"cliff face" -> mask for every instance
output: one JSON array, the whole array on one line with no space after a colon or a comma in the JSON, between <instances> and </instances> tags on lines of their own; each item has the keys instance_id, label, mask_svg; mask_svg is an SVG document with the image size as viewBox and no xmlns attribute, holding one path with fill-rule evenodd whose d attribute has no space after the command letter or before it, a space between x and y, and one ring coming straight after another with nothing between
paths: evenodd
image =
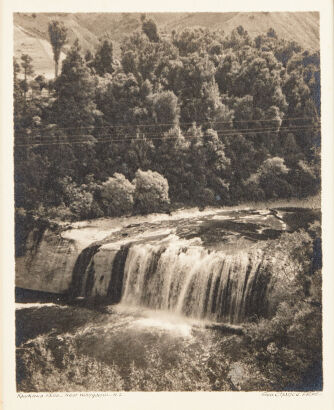
<instances>
[{"instance_id":1,"label":"cliff face","mask_svg":"<svg viewBox=\"0 0 334 410\"><path fill-rule=\"evenodd\" d=\"M63 238L61 234L54 232L48 228L43 233L41 238L37 238L36 229L29 233L26 243L25 253L16 259L16 286L27 289L36 290L54 293L66 293L70 284L74 265L78 256L85 246L71 239Z\"/></svg>"},{"instance_id":2,"label":"cliff face","mask_svg":"<svg viewBox=\"0 0 334 410\"><path fill-rule=\"evenodd\" d=\"M107 236L116 229L114 225L120 224L119 220L112 220L102 219L98 221L86 221L73 223L70 227L63 224L42 220L35 220L30 216L16 215L16 279L15 283L17 287L45 292L56 293L66 293L69 289L71 284L73 271L77 260L79 256L84 249Z\"/></svg>"}]
</instances>

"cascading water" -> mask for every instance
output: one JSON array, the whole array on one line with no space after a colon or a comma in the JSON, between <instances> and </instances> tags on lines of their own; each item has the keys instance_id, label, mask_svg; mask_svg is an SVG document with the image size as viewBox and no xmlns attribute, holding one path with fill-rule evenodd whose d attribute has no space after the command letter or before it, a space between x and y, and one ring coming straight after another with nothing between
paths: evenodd
<instances>
[{"instance_id":1,"label":"cascading water","mask_svg":"<svg viewBox=\"0 0 334 410\"><path fill-rule=\"evenodd\" d=\"M224 322L236 323L246 320L254 315L264 315L266 311L268 282L270 277L261 250L249 252L241 251L231 254L208 249L189 241L182 241L176 239L161 243L136 243L124 245L119 249L96 245L85 249L78 258L73 272L72 295L86 297L103 297L110 303L119 303L132 306L138 306L167 311L195 318Z\"/></svg>"}]
</instances>

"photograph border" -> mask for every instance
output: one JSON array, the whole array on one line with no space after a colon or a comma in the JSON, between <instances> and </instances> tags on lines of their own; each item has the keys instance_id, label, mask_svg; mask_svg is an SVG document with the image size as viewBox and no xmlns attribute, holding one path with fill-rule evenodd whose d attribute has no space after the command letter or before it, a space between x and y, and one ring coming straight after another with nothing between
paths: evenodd
<instances>
[{"instance_id":1,"label":"photograph border","mask_svg":"<svg viewBox=\"0 0 334 410\"><path fill-rule=\"evenodd\" d=\"M333 148L333 6L332 0L274 1L268 2L257 0L251 2L244 0L236 0L224 5L222 1L208 0L204 2L185 0L180 1L174 0L160 6L151 0L144 0L139 3L127 0L114 4L110 1L96 0L92 4L84 3L74 0L53 0L46 3L40 0L18 1L3 0L0 4L1 28L1 135L0 157L1 167L1 244L0 248L1 274L1 355L0 392L3 408L12 410L48 408L49 410L62 408L83 409L93 406L118 410L129 409L153 409L188 408L192 410L211 408L248 409L270 408L270 410L281 409L330 409L334 407L334 342L333 333L334 291L333 235L334 231L333 216L334 209L333 194L334 159ZM12 67L13 45L13 21L12 12L28 12L197 12L260 11L320 11L321 100L322 138L322 211L323 271L323 356L324 388L322 392L262 392L240 392L146 393L32 393L17 393L15 382L15 360L14 289L15 285L14 260L14 208L13 185L13 99L12 94L13 84Z\"/></svg>"}]
</instances>

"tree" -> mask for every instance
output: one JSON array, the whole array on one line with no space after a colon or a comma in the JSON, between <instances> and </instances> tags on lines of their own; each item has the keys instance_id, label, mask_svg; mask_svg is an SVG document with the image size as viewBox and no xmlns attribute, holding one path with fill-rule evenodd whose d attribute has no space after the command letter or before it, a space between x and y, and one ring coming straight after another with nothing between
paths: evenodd
<instances>
[{"instance_id":1,"label":"tree","mask_svg":"<svg viewBox=\"0 0 334 410\"><path fill-rule=\"evenodd\" d=\"M114 70L112 66L113 62L113 47L112 42L106 39L99 46L94 58L93 65L98 75L102 76L107 73L113 73ZM86 56L86 62L87 60L87 54Z\"/></svg>"},{"instance_id":2,"label":"tree","mask_svg":"<svg viewBox=\"0 0 334 410\"><path fill-rule=\"evenodd\" d=\"M86 63L88 63L92 61L94 57L91 51L89 50L88 49L85 55L85 59Z\"/></svg>"},{"instance_id":3,"label":"tree","mask_svg":"<svg viewBox=\"0 0 334 410\"><path fill-rule=\"evenodd\" d=\"M61 188L63 197L65 204L77 218L82 219L88 218L91 216L93 201L93 196L91 192L88 192L86 185L79 186L74 182L73 182L71 177L65 177L57 181Z\"/></svg>"},{"instance_id":4,"label":"tree","mask_svg":"<svg viewBox=\"0 0 334 410\"><path fill-rule=\"evenodd\" d=\"M21 56L22 63L21 61L21 67L23 68L24 74L24 80L27 81L28 79L28 77L32 76L34 72L32 64L32 59L29 55L25 54Z\"/></svg>"},{"instance_id":5,"label":"tree","mask_svg":"<svg viewBox=\"0 0 334 410\"><path fill-rule=\"evenodd\" d=\"M154 116L158 124L163 124L170 126L166 128L170 128L178 123L179 113L178 99L172 91L164 91L152 95L151 97L153 104L153 110Z\"/></svg>"},{"instance_id":6,"label":"tree","mask_svg":"<svg viewBox=\"0 0 334 410\"><path fill-rule=\"evenodd\" d=\"M273 38L277 39L277 35L274 29L273 28L269 28L267 32L267 37Z\"/></svg>"},{"instance_id":7,"label":"tree","mask_svg":"<svg viewBox=\"0 0 334 410\"><path fill-rule=\"evenodd\" d=\"M20 65L17 61L15 57L14 56L13 61L14 78L14 86L17 82L17 75L20 73L21 69Z\"/></svg>"},{"instance_id":8,"label":"tree","mask_svg":"<svg viewBox=\"0 0 334 410\"><path fill-rule=\"evenodd\" d=\"M213 32L207 29L199 28L187 28L179 32L174 34L172 39L173 43L179 50L181 56L186 56L192 54L196 52L199 54L207 53L209 50L213 54L219 53L221 51L222 41L223 36L221 32Z\"/></svg>"},{"instance_id":9,"label":"tree","mask_svg":"<svg viewBox=\"0 0 334 410\"><path fill-rule=\"evenodd\" d=\"M232 30L231 34L224 39L224 48L230 48L239 49L243 46L251 44L251 39L248 33L242 26L238 26L238 27Z\"/></svg>"},{"instance_id":10,"label":"tree","mask_svg":"<svg viewBox=\"0 0 334 410\"><path fill-rule=\"evenodd\" d=\"M55 85L57 97L54 106L56 116L56 120L62 127L70 127L69 134L73 134L77 133L79 128L84 127L87 135L87 127L93 125L94 121L94 115L96 108L94 101L95 89L95 82L84 62L80 53L81 49L77 40L68 53L66 59L64 60L61 73L57 79Z\"/></svg>"},{"instance_id":11,"label":"tree","mask_svg":"<svg viewBox=\"0 0 334 410\"><path fill-rule=\"evenodd\" d=\"M139 82L145 81L147 78L158 90L161 77L170 62L178 58L178 49L166 40L157 42L153 42L144 34L135 32L126 39L121 46L121 63L125 74L132 73Z\"/></svg>"},{"instance_id":12,"label":"tree","mask_svg":"<svg viewBox=\"0 0 334 410\"><path fill-rule=\"evenodd\" d=\"M145 17L141 17L142 23L142 29L143 33L145 33L150 41L153 42L158 42L159 40L158 30L156 24L152 19L146 20L146 18Z\"/></svg>"},{"instance_id":13,"label":"tree","mask_svg":"<svg viewBox=\"0 0 334 410\"><path fill-rule=\"evenodd\" d=\"M169 188L167 179L158 173L150 170L146 171L147 172L138 169L135 175L135 179L132 181L135 186L135 194L134 192L135 206L136 210L142 213L147 213L160 211L166 209L166 207L169 203L169 199L168 192Z\"/></svg>"},{"instance_id":14,"label":"tree","mask_svg":"<svg viewBox=\"0 0 334 410\"><path fill-rule=\"evenodd\" d=\"M214 79L215 71L215 65L206 57L201 57L196 54L193 54L188 57L184 57L182 60L183 64L181 72L181 92L179 97L181 104L181 122L185 122L190 123L194 121L203 122L213 119L214 115L215 107L219 110L219 98L217 99L219 91Z\"/></svg>"},{"instance_id":15,"label":"tree","mask_svg":"<svg viewBox=\"0 0 334 410\"><path fill-rule=\"evenodd\" d=\"M41 93L40 85L37 81L33 80L32 79L29 83L29 86L31 90L31 97L32 99L35 98L37 93Z\"/></svg>"},{"instance_id":16,"label":"tree","mask_svg":"<svg viewBox=\"0 0 334 410\"><path fill-rule=\"evenodd\" d=\"M207 196L208 202L214 202L212 198L216 198L218 200L226 200L229 189L229 185L225 180L225 176L228 175L231 162L225 153L225 146L219 138L217 132L211 129L205 131L203 138L203 149L202 147L203 157L202 162L204 162L206 172L207 188L216 195L210 195L211 199Z\"/></svg>"},{"instance_id":17,"label":"tree","mask_svg":"<svg viewBox=\"0 0 334 410\"><path fill-rule=\"evenodd\" d=\"M56 20L49 22L48 30L49 32L50 41L53 51L55 66L55 78L59 77L58 76L58 67L60 55L62 48L65 44L67 39L67 30L64 25L64 24Z\"/></svg>"},{"instance_id":18,"label":"tree","mask_svg":"<svg viewBox=\"0 0 334 410\"><path fill-rule=\"evenodd\" d=\"M284 163L284 159L277 157L272 157L274 158L269 158L262 163L261 170L262 174L271 175L278 175L287 174L288 170L288 169Z\"/></svg>"},{"instance_id":19,"label":"tree","mask_svg":"<svg viewBox=\"0 0 334 410\"><path fill-rule=\"evenodd\" d=\"M107 121L114 124L134 125L140 123L142 119L146 122L150 121L141 110L140 89L138 82L132 73L127 75L122 72L115 74L111 82L111 79L104 84L99 80L100 85L97 90L98 97L97 101L98 107L104 114Z\"/></svg>"},{"instance_id":20,"label":"tree","mask_svg":"<svg viewBox=\"0 0 334 410\"><path fill-rule=\"evenodd\" d=\"M18 114L19 110L20 112L19 106L22 105L22 90L20 87L20 83L18 79L18 74L20 73L21 69L20 65L17 61L15 57L13 59L14 80L14 113Z\"/></svg>"},{"instance_id":21,"label":"tree","mask_svg":"<svg viewBox=\"0 0 334 410\"><path fill-rule=\"evenodd\" d=\"M290 170L286 166L283 158L277 157L273 157L265 160L260 168L258 172L260 185L263 190L268 198L286 197L291 195L291 187L286 180L286 176Z\"/></svg>"},{"instance_id":22,"label":"tree","mask_svg":"<svg viewBox=\"0 0 334 410\"><path fill-rule=\"evenodd\" d=\"M126 179L124 175L119 173L115 173L112 178L111 176L107 181L103 183L101 193L103 203L106 209L107 215L112 216L117 216L132 213L134 201L133 196L135 190L135 186L131 182Z\"/></svg>"},{"instance_id":23,"label":"tree","mask_svg":"<svg viewBox=\"0 0 334 410\"><path fill-rule=\"evenodd\" d=\"M188 178L189 172L186 171L191 167L188 160L190 143L186 140L178 126L175 126L163 134L163 139L158 144L153 154L156 156L153 159L155 170L166 177L169 183L170 188L169 193L171 200L184 201L189 201L190 194L189 193L190 184L195 178Z\"/></svg>"},{"instance_id":24,"label":"tree","mask_svg":"<svg viewBox=\"0 0 334 410\"><path fill-rule=\"evenodd\" d=\"M22 83L21 81L21 86L24 92L24 99L26 103L26 94L28 90L28 78L33 75L34 72L32 64L32 59L29 55L25 54L21 56L21 66L23 69L24 75L24 79Z\"/></svg>"},{"instance_id":25,"label":"tree","mask_svg":"<svg viewBox=\"0 0 334 410\"><path fill-rule=\"evenodd\" d=\"M44 87L45 89L47 86L47 80L44 75L39 75L35 78L35 82L38 83L40 91L41 93Z\"/></svg>"}]
</instances>

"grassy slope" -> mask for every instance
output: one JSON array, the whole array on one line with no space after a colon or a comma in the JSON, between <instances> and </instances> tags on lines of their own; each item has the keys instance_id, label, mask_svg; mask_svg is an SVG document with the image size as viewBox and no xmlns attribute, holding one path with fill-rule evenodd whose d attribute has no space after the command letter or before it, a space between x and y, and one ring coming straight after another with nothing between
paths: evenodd
<instances>
[{"instance_id":1,"label":"grassy slope","mask_svg":"<svg viewBox=\"0 0 334 410\"><path fill-rule=\"evenodd\" d=\"M14 55L19 58L23 54L28 53L33 59L34 70L36 74L43 74L48 78L53 78L54 74L54 68L53 55L48 36L48 25L51 19L60 18L68 29L68 43L65 47L64 51L78 38L83 49L94 49L98 42L96 35L82 25L77 16L73 14L63 14L63 15L52 13L48 14L40 13L36 13L35 19L31 14L25 13L16 13L14 16ZM63 53L60 60L66 57Z\"/></svg>"},{"instance_id":2,"label":"grassy slope","mask_svg":"<svg viewBox=\"0 0 334 410\"><path fill-rule=\"evenodd\" d=\"M261 33L266 33L269 28L273 27L277 33L279 37L289 40L294 40L306 49L319 50L319 17L318 13L292 13L284 12L282 13L239 13L227 22L224 28L226 32L230 32L234 28L241 25L247 30L252 37L254 37Z\"/></svg>"},{"instance_id":3,"label":"grassy slope","mask_svg":"<svg viewBox=\"0 0 334 410\"><path fill-rule=\"evenodd\" d=\"M49 42L45 39L38 37L33 37L20 26L14 26L15 46L15 55L19 58L23 54L28 54L32 57L34 70L36 74L42 74L49 78L53 78L54 74L54 69L53 54L51 46ZM61 52L60 61L61 61L65 58L65 54Z\"/></svg>"}]
</instances>

